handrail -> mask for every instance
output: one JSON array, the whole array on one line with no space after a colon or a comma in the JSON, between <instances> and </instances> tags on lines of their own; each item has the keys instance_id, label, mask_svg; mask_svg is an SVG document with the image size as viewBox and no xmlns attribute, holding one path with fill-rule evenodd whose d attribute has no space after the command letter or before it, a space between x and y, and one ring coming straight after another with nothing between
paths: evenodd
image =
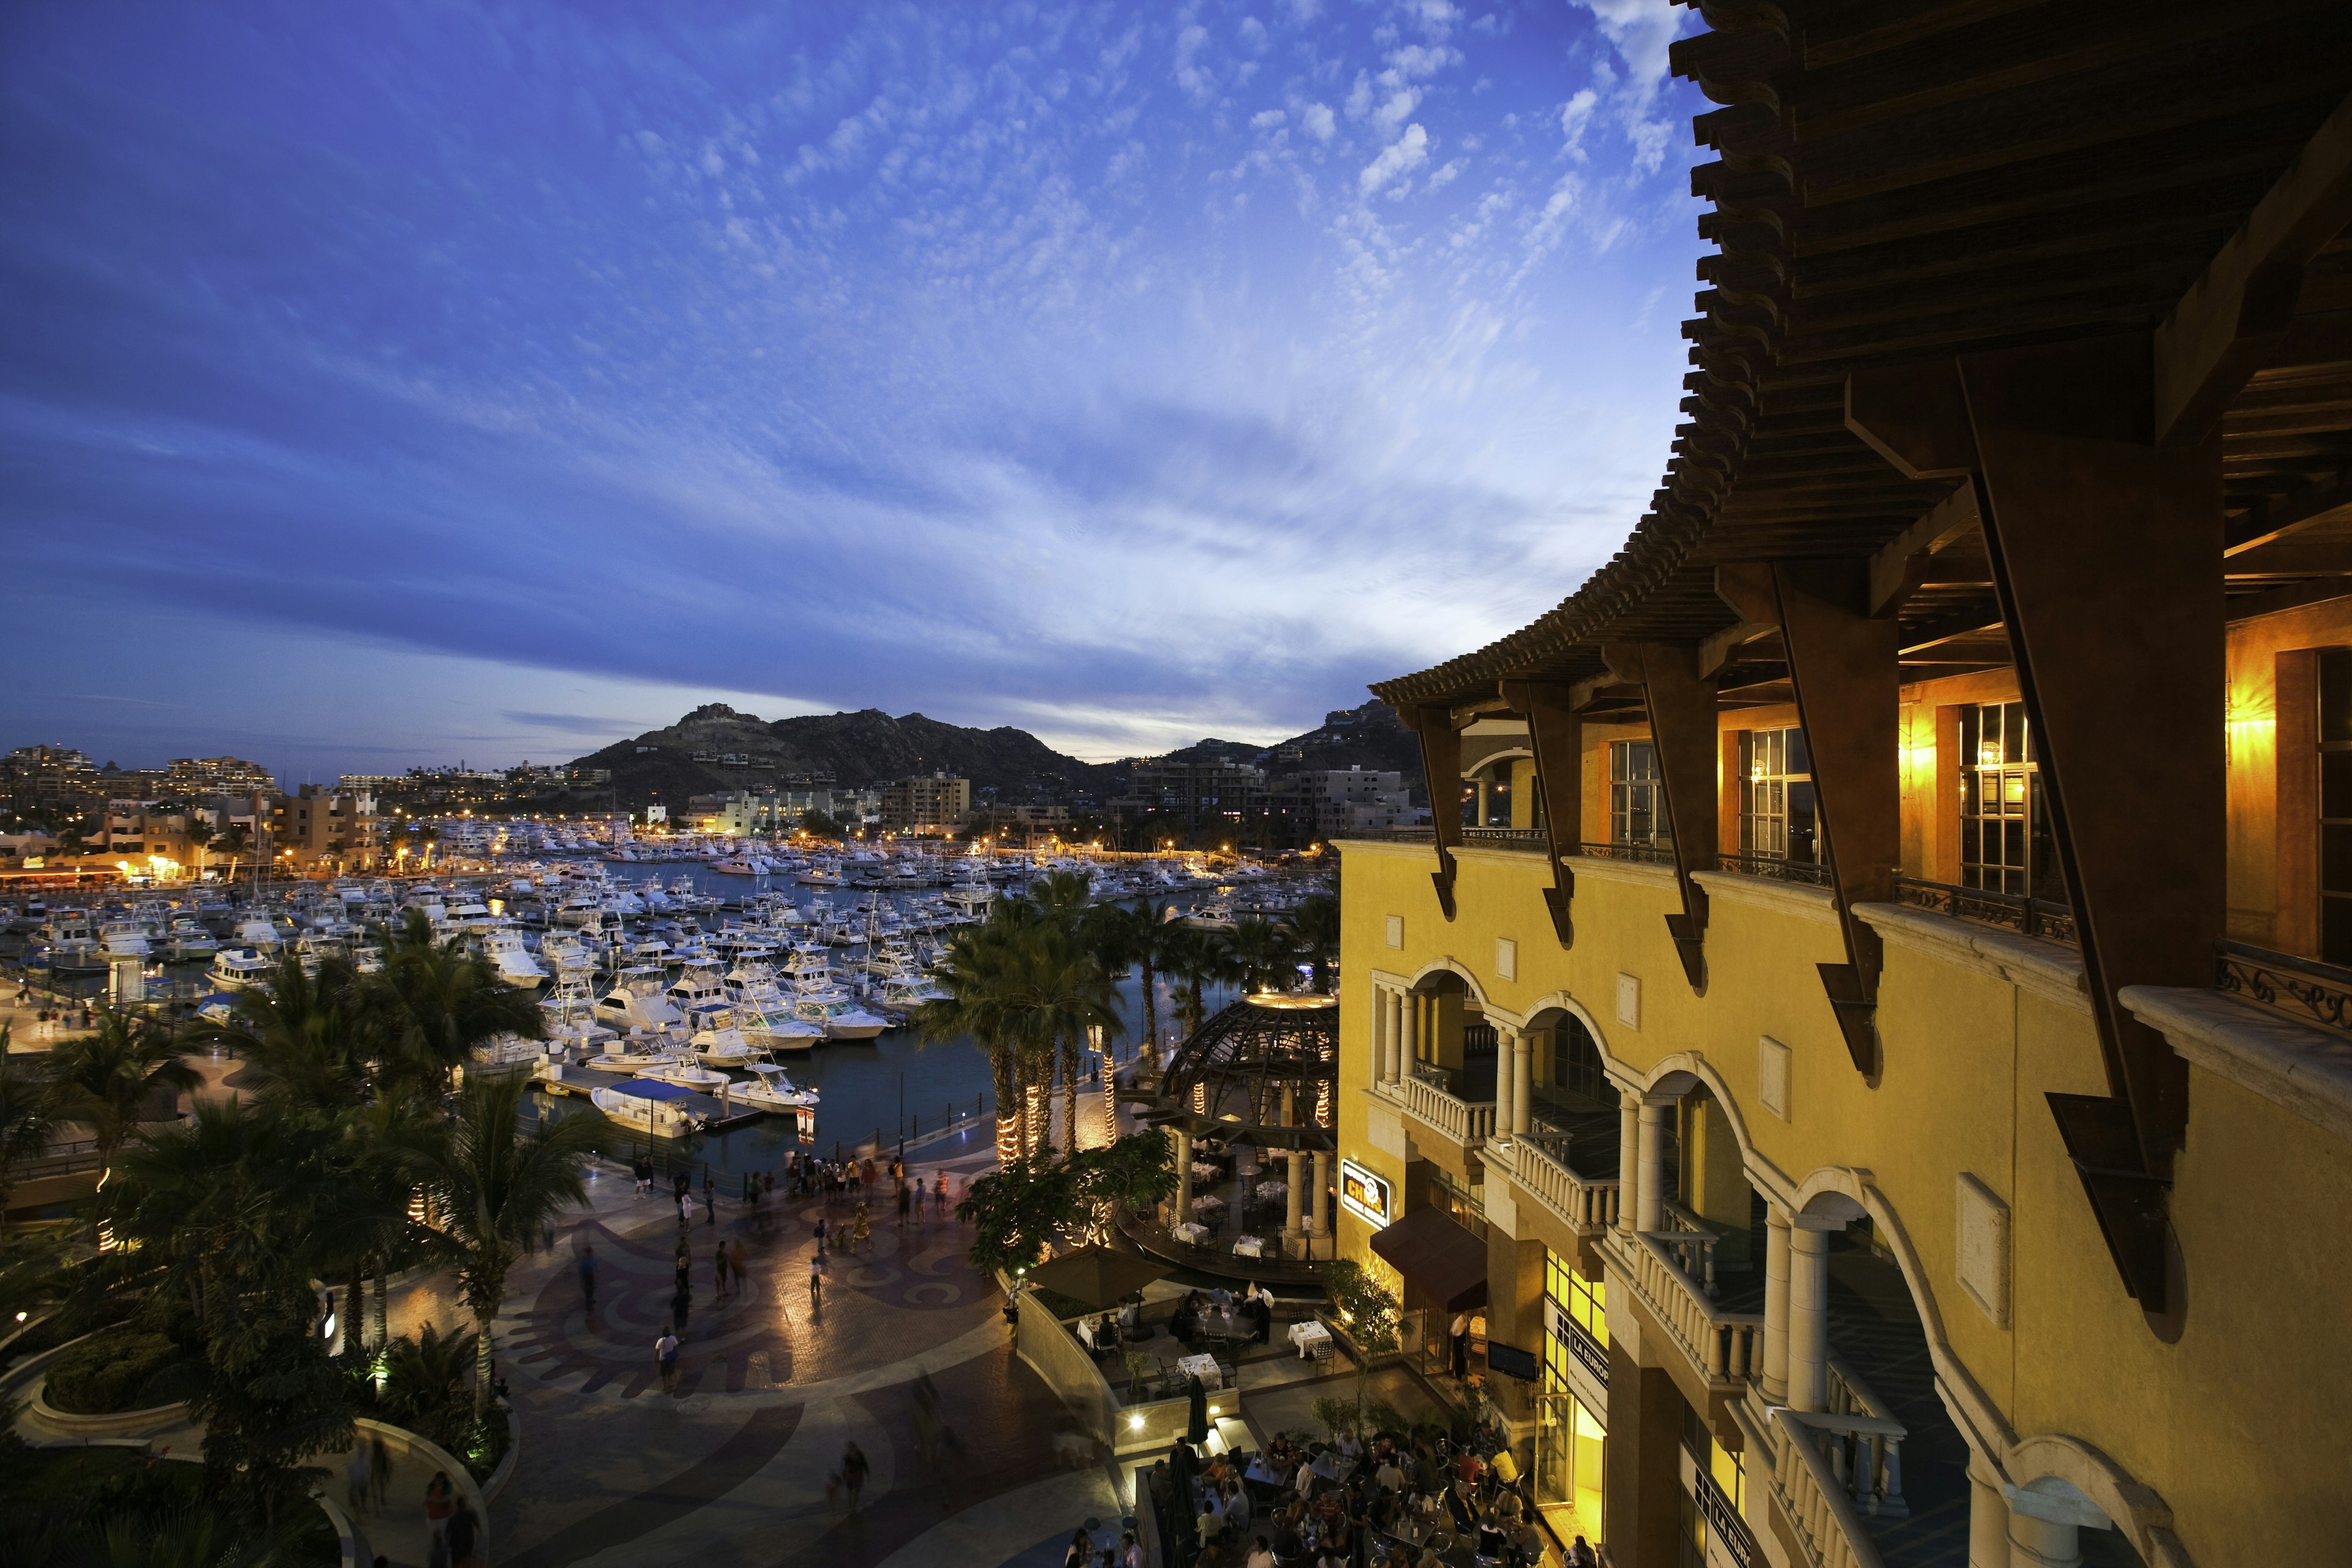
<instances>
[{"instance_id":1,"label":"handrail","mask_svg":"<svg viewBox=\"0 0 2352 1568\"><path fill-rule=\"evenodd\" d=\"M1727 1312L1718 1307L1665 1249L1675 1241L1691 1239L1685 1233L1635 1232L1631 1279L1636 1290L1700 1371L1710 1381L1748 1379L1759 1364L1764 1320L1761 1315Z\"/></svg>"},{"instance_id":2,"label":"handrail","mask_svg":"<svg viewBox=\"0 0 2352 1568\"><path fill-rule=\"evenodd\" d=\"M1548 835L1541 830L1533 829L1483 827L1466 827L1465 831L1465 841L1489 844L1521 845L1539 849L1548 847Z\"/></svg>"},{"instance_id":3,"label":"handrail","mask_svg":"<svg viewBox=\"0 0 2352 1568\"><path fill-rule=\"evenodd\" d=\"M1614 1226L1619 1218L1622 1184L1618 1178L1587 1178L1568 1166L1539 1142L1522 1134L1514 1138L1513 1173L1519 1184L1558 1217L1582 1234L1598 1234Z\"/></svg>"},{"instance_id":4,"label":"handrail","mask_svg":"<svg viewBox=\"0 0 2352 1568\"><path fill-rule=\"evenodd\" d=\"M1807 1422L1839 1437L1828 1454L1833 1469L1847 1488L1859 1512L1877 1517L1904 1518L1911 1512L1903 1493L1900 1451L1908 1429L1848 1361L1832 1350L1828 1358L1829 1412L1806 1414Z\"/></svg>"},{"instance_id":5,"label":"handrail","mask_svg":"<svg viewBox=\"0 0 2352 1568\"><path fill-rule=\"evenodd\" d=\"M1857 1511L1808 1429L1812 1417L1778 1406L1771 1411L1777 1440L1772 1476L1780 1499L1813 1568L1884 1568L1884 1563Z\"/></svg>"},{"instance_id":6,"label":"handrail","mask_svg":"<svg viewBox=\"0 0 2352 1568\"><path fill-rule=\"evenodd\" d=\"M2024 935L2079 946L2079 935L2070 906L1990 889L1966 888L1927 881L1897 874L1894 881L1895 902L1965 920L2010 929Z\"/></svg>"},{"instance_id":7,"label":"handrail","mask_svg":"<svg viewBox=\"0 0 2352 1568\"><path fill-rule=\"evenodd\" d=\"M1591 858L1673 868L1676 863L1671 845L1646 845L1625 843L1586 841L1578 845L1578 854Z\"/></svg>"},{"instance_id":8,"label":"handrail","mask_svg":"<svg viewBox=\"0 0 2352 1568\"><path fill-rule=\"evenodd\" d=\"M1832 886L1829 867L1814 862L1793 861L1786 857L1741 852L1719 854L1717 858L1719 871L1795 884L1824 888Z\"/></svg>"},{"instance_id":9,"label":"handrail","mask_svg":"<svg viewBox=\"0 0 2352 1568\"><path fill-rule=\"evenodd\" d=\"M2352 1031L2352 969L2293 956L2222 938L2215 942L2215 988L2221 992L2341 1031Z\"/></svg>"},{"instance_id":10,"label":"handrail","mask_svg":"<svg viewBox=\"0 0 2352 1568\"><path fill-rule=\"evenodd\" d=\"M1475 1103L1465 1101L1419 1077L1406 1077L1398 1083L1407 1110L1426 1124L1466 1148L1479 1147L1495 1134L1496 1109L1494 1102Z\"/></svg>"}]
</instances>

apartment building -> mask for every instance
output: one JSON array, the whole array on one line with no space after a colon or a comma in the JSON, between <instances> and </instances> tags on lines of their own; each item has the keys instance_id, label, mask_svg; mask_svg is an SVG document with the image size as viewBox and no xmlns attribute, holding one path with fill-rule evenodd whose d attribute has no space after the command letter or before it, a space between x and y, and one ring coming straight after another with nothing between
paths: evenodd
<instances>
[{"instance_id":1,"label":"apartment building","mask_svg":"<svg viewBox=\"0 0 2352 1568\"><path fill-rule=\"evenodd\" d=\"M289 870L350 869L373 865L380 855L375 803L371 795L304 784L296 795L278 796L271 809L269 847L278 866Z\"/></svg>"},{"instance_id":2,"label":"apartment building","mask_svg":"<svg viewBox=\"0 0 2352 1568\"><path fill-rule=\"evenodd\" d=\"M2352 616L2351 45L2341 14L2211 5L2163 26L2123 5L1856 7L1794 1L1718 10L1672 58L1721 108L1698 118L1694 189L1709 201L1688 398L1654 508L1612 562L1538 622L1485 648L1373 687L1420 735L1429 779L1461 781L1430 826L1344 842L1337 1247L1394 1286L1412 1312L1411 1352L1439 1369L1454 1314L1474 1313L1488 1391L1555 1529L1599 1541L1615 1568L2285 1564L2352 1561L2337 1428L2352 1396L2341 1281L2352 1277Z\"/></svg>"},{"instance_id":3,"label":"apartment building","mask_svg":"<svg viewBox=\"0 0 2352 1568\"><path fill-rule=\"evenodd\" d=\"M927 776L911 777L886 785L881 792L881 826L887 831L943 831L961 824L971 812L971 780L936 773Z\"/></svg>"}]
</instances>

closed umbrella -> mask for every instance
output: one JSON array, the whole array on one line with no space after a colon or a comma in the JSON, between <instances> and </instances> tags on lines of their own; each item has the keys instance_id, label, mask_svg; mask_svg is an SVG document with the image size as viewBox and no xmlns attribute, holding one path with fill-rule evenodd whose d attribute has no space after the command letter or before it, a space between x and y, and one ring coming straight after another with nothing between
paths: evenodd
<instances>
[{"instance_id":1,"label":"closed umbrella","mask_svg":"<svg viewBox=\"0 0 2352 1568\"><path fill-rule=\"evenodd\" d=\"M1034 1268L1028 1277L1032 1283L1096 1309L1105 1309L1172 1271L1169 1267L1099 1246L1091 1245L1063 1254Z\"/></svg>"}]
</instances>

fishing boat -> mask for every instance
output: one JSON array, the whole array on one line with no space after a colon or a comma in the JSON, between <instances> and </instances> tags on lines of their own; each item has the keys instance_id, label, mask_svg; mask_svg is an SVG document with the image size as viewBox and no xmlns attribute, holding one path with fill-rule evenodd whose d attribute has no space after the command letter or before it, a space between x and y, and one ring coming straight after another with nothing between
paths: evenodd
<instances>
[{"instance_id":1,"label":"fishing boat","mask_svg":"<svg viewBox=\"0 0 2352 1568\"><path fill-rule=\"evenodd\" d=\"M717 1093L721 1087L730 1084L731 1080L726 1073L695 1065L690 1059L676 1056L668 1056L641 1070L639 1077L668 1083L697 1092Z\"/></svg>"},{"instance_id":2,"label":"fishing boat","mask_svg":"<svg viewBox=\"0 0 2352 1568\"><path fill-rule=\"evenodd\" d=\"M669 1059L666 1052L653 1047L656 1043L641 1037L625 1040L609 1037L604 1041L599 1053L585 1059L583 1065L591 1070L634 1074Z\"/></svg>"},{"instance_id":3,"label":"fishing boat","mask_svg":"<svg viewBox=\"0 0 2352 1568\"><path fill-rule=\"evenodd\" d=\"M732 1098L765 1109L813 1110L818 1103L819 1092L814 1087L795 1087L783 1067L770 1062L754 1062L747 1068L754 1075L751 1080L735 1083L731 1091Z\"/></svg>"},{"instance_id":4,"label":"fishing boat","mask_svg":"<svg viewBox=\"0 0 2352 1568\"><path fill-rule=\"evenodd\" d=\"M662 972L657 969L633 967L620 972L612 989L596 1003L596 1020L618 1032L642 1029L655 1034L684 1026L684 1016L661 993Z\"/></svg>"},{"instance_id":5,"label":"fishing boat","mask_svg":"<svg viewBox=\"0 0 2352 1568\"><path fill-rule=\"evenodd\" d=\"M590 1091L590 1099L594 1107L620 1126L656 1137L672 1138L686 1136L700 1130L705 1119L681 1102L694 1091L666 1081L634 1079L610 1086L601 1086Z\"/></svg>"},{"instance_id":6,"label":"fishing boat","mask_svg":"<svg viewBox=\"0 0 2352 1568\"><path fill-rule=\"evenodd\" d=\"M206 972L206 982L225 991L267 989L274 965L272 961L253 946L223 949L215 954Z\"/></svg>"},{"instance_id":7,"label":"fishing boat","mask_svg":"<svg viewBox=\"0 0 2352 1568\"><path fill-rule=\"evenodd\" d=\"M719 1069L746 1068L760 1058L760 1048L751 1043L741 1029L730 1022L722 1026L703 1029L694 1035L690 1043L695 1056L705 1067Z\"/></svg>"},{"instance_id":8,"label":"fishing boat","mask_svg":"<svg viewBox=\"0 0 2352 1568\"><path fill-rule=\"evenodd\" d=\"M509 985L521 989L536 989L548 979L548 975L530 952L520 932L513 930L492 929L482 933L481 942L484 957L495 965L501 980Z\"/></svg>"}]
</instances>

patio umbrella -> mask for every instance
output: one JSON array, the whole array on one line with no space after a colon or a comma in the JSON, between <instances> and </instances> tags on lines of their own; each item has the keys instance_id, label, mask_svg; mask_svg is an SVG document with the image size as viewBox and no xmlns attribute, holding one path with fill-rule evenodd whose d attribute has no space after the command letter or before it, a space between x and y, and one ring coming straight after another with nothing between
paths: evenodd
<instances>
[{"instance_id":1,"label":"patio umbrella","mask_svg":"<svg viewBox=\"0 0 2352 1568\"><path fill-rule=\"evenodd\" d=\"M1031 1283L1096 1309L1104 1309L1173 1271L1168 1267L1092 1244L1057 1257L1030 1271Z\"/></svg>"}]
</instances>

